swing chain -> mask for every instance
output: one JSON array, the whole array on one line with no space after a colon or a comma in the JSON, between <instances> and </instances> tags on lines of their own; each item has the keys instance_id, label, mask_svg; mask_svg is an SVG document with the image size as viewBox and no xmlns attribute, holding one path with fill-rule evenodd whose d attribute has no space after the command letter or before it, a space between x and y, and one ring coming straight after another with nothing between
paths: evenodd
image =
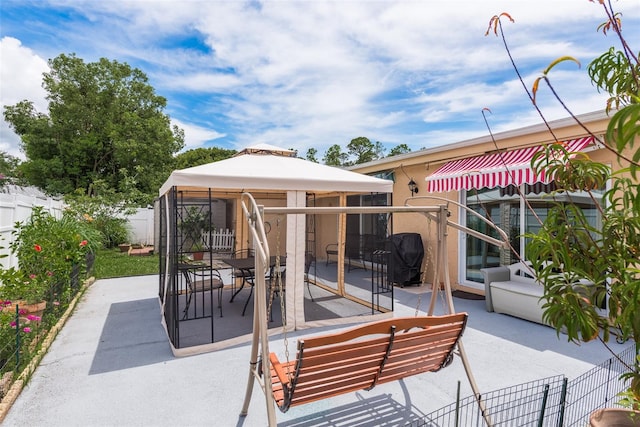
<instances>
[{"instance_id":1,"label":"swing chain","mask_svg":"<svg viewBox=\"0 0 640 427\"><path fill-rule=\"evenodd\" d=\"M432 256L432 250L431 239L432 231L431 233L432 225L432 219L427 216L427 228L428 232L427 239L427 248L422 276L421 281L422 284L426 284L427 280L427 269L429 265L433 265ZM421 304L422 295L421 292L418 296L418 299L414 315L418 316ZM435 290L432 285L432 292L436 291Z\"/></svg>"},{"instance_id":2,"label":"swing chain","mask_svg":"<svg viewBox=\"0 0 640 427\"><path fill-rule=\"evenodd\" d=\"M285 356L288 366L290 357L288 342L286 323L286 319L284 295L284 289L282 281L280 250L280 218L277 218L276 225L276 258L275 262L276 274L276 282L280 295L280 304L283 336L285 351ZM287 374L290 379L291 378L291 374L288 369ZM273 286L272 288L272 294L273 292Z\"/></svg>"}]
</instances>

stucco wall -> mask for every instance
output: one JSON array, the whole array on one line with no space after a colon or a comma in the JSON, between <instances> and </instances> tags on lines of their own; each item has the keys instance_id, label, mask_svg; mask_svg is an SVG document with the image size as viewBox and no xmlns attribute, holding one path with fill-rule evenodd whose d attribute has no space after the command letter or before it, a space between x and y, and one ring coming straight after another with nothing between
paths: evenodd
<instances>
[{"instance_id":1,"label":"stucco wall","mask_svg":"<svg viewBox=\"0 0 640 427\"><path fill-rule=\"evenodd\" d=\"M554 133L552 134L544 123L494 135L492 139L489 135L483 137L423 150L352 167L351 170L368 174L378 173L384 171L393 171L395 175L393 198L393 205L404 205L406 200L411 198L408 183L411 178L418 184L419 192L413 197L412 204L439 204L436 200L421 201L418 197L427 195L425 179L446 162L459 159L484 155L497 149L510 150L549 143L555 140L563 141L588 136L583 127L570 118L548 123ZM423 219L415 214L400 216L394 216L394 232L417 232L422 235L425 249L430 245L435 252L436 230L432 229L432 239L427 238L428 234ZM460 233L449 227L448 240L449 274L454 285L460 282L458 275L459 267L459 251ZM609 119L603 112L596 112L579 117L582 123L596 136L604 136ZM616 170L620 168L614 153L605 149L588 150L588 155L595 160L608 163ZM451 191L446 193L435 193L429 194L459 202L459 191ZM451 220L459 223L459 209L451 204ZM427 278L430 282L434 273L430 266L427 271Z\"/></svg>"}]
</instances>

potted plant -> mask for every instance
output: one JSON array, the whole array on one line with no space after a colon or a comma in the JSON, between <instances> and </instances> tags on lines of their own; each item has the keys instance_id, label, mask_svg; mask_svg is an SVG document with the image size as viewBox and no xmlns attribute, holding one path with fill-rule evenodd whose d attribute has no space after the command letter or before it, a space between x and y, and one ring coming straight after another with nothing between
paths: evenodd
<instances>
[{"instance_id":1,"label":"potted plant","mask_svg":"<svg viewBox=\"0 0 640 427\"><path fill-rule=\"evenodd\" d=\"M622 49L611 48L589 64L588 73L593 83L602 91L608 93L607 111L611 116L605 138L592 134L596 141L615 154L624 167L614 174L608 165L593 160L585 153L568 153L558 144L551 145L532 160L532 167L538 172L542 170L554 179L559 193L578 191L595 202L601 221L593 221L593 211L587 211L570 196L556 202L550 197L551 208L537 233L528 235L527 256L538 279L544 286L543 306L544 320L555 327L559 336L562 331L570 341L581 342L599 339L605 343L614 336L620 341L632 340L636 347L636 359L620 377L627 389L620 402L631 408L622 417L635 424L640 417L635 411L640 402L640 286L640 187L637 176L640 171L640 63L636 52L631 49L622 34L620 17L611 7L609 2L599 1L608 19L598 28L605 33L612 32L618 37ZM557 97L548 75L549 71L561 61L578 61L570 57L562 57L552 63L534 83L531 97L534 104L540 83L546 83ZM592 425L603 426L617 425L600 412L593 414ZM619 410L614 410L612 416L619 416ZM592 285L583 285L585 278Z\"/></svg>"},{"instance_id":2,"label":"potted plant","mask_svg":"<svg viewBox=\"0 0 640 427\"><path fill-rule=\"evenodd\" d=\"M551 144L531 161L535 174L542 171L553 177L559 193L577 192L584 197L590 197L596 206L601 221L594 221L593 211L587 211L570 195L558 199L548 198L552 206L536 234L528 234L527 257L532 263L532 272L544 286L543 307L544 321L555 327L558 334L564 333L568 340L576 343L599 339L605 344L613 335L619 341L634 340L636 357L620 378L627 389L620 402L629 408L595 411L591 418L592 426L636 426L640 416L636 409L640 407L640 288L640 185L637 180L640 169L640 67L637 52L632 50L621 32L621 16L612 9L611 2L598 0L608 19L597 28L605 33L611 32L619 39L621 49L612 47L589 64L587 73L598 90L610 94L605 108L611 117L605 137L591 134L598 143L617 156L624 168L613 174L609 165L593 160L586 153L569 153L559 144ZM553 62L534 83L529 96L537 109L536 96L542 84L546 84L561 103L549 77L549 72L558 64L566 61L579 62L572 57L564 56ZM513 21L508 14L493 17L489 28L502 31L500 20L504 16ZM621 417L628 424L616 424ZM588 128L572 115L587 132Z\"/></svg>"},{"instance_id":3,"label":"potted plant","mask_svg":"<svg viewBox=\"0 0 640 427\"><path fill-rule=\"evenodd\" d=\"M197 253L204 251L203 238L203 232L212 230L209 212L204 210L200 207L192 206L186 209L184 216L180 222L179 227L182 233L182 246L184 252Z\"/></svg>"},{"instance_id":4,"label":"potted plant","mask_svg":"<svg viewBox=\"0 0 640 427\"><path fill-rule=\"evenodd\" d=\"M197 241L199 242L194 242L191 247L190 251L192 254L193 260L198 261L203 260L205 248L201 241Z\"/></svg>"},{"instance_id":5,"label":"potted plant","mask_svg":"<svg viewBox=\"0 0 640 427\"><path fill-rule=\"evenodd\" d=\"M2 285L0 288L0 299L5 306L13 306L18 305L21 311L25 314L32 314L41 315L46 307L49 288L49 281L44 277L40 277L35 274L27 274L13 267L0 270L0 281Z\"/></svg>"},{"instance_id":6,"label":"potted plant","mask_svg":"<svg viewBox=\"0 0 640 427\"><path fill-rule=\"evenodd\" d=\"M118 246L120 252L128 252L129 250L132 246L130 243L120 243Z\"/></svg>"},{"instance_id":7,"label":"potted plant","mask_svg":"<svg viewBox=\"0 0 640 427\"><path fill-rule=\"evenodd\" d=\"M622 408L606 408L595 411L591 415L589 421L591 427L636 427L640 426L640 412Z\"/></svg>"}]
</instances>

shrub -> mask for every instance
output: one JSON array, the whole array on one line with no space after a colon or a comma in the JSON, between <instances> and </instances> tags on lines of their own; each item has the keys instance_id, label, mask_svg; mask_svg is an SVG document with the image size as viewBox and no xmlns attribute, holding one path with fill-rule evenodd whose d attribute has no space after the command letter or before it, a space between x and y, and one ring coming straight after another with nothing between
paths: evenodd
<instances>
[{"instance_id":1,"label":"shrub","mask_svg":"<svg viewBox=\"0 0 640 427\"><path fill-rule=\"evenodd\" d=\"M96 182L91 196L81 192L65 196L65 201L68 207L65 214L78 220L87 220L88 224L102 235L102 243L105 247L110 248L129 241L129 231L127 227L127 216L135 211L135 204L125 195L104 187L101 183Z\"/></svg>"},{"instance_id":2,"label":"shrub","mask_svg":"<svg viewBox=\"0 0 640 427\"><path fill-rule=\"evenodd\" d=\"M66 214L59 219L40 208L35 208L28 221L16 223L14 234L15 239L9 247L18 258L18 269L7 269L1 272L4 285L0 290L0 296L6 299L27 299L32 303L37 297L52 303L61 299L68 300L71 291L70 287L79 283L81 268L86 264L87 256L100 246L100 234L85 221L79 221Z\"/></svg>"}]
</instances>

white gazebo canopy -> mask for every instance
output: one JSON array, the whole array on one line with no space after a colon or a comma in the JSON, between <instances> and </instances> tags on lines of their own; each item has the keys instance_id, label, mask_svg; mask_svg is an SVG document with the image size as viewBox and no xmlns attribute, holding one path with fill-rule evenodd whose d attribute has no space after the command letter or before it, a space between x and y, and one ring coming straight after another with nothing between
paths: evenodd
<instances>
[{"instance_id":1,"label":"white gazebo canopy","mask_svg":"<svg viewBox=\"0 0 640 427\"><path fill-rule=\"evenodd\" d=\"M346 204L346 194L383 193L391 193L393 189L392 181L369 176L335 167L320 164L296 157L294 151L265 144L258 144L242 150L232 158L185 169L173 171L159 191L161 198L174 188L183 191L206 189L228 193L237 192L239 198L242 192L271 193L286 193L287 207L306 207L307 193L334 193L340 196L340 204ZM286 252L287 258L287 279L296 285L287 289L286 312L288 328L296 329L304 325L304 282L305 216L301 214L288 214L287 219ZM340 233L344 240L344 228Z\"/></svg>"},{"instance_id":2,"label":"white gazebo canopy","mask_svg":"<svg viewBox=\"0 0 640 427\"><path fill-rule=\"evenodd\" d=\"M259 144L244 149L231 158L190 168L174 171L160 189L160 197L173 187L210 188L225 190L250 191L255 190L306 191L318 193L325 192L355 192L360 193L373 192L392 193L393 182L322 164L295 157L295 152L266 144Z\"/></svg>"}]
</instances>

